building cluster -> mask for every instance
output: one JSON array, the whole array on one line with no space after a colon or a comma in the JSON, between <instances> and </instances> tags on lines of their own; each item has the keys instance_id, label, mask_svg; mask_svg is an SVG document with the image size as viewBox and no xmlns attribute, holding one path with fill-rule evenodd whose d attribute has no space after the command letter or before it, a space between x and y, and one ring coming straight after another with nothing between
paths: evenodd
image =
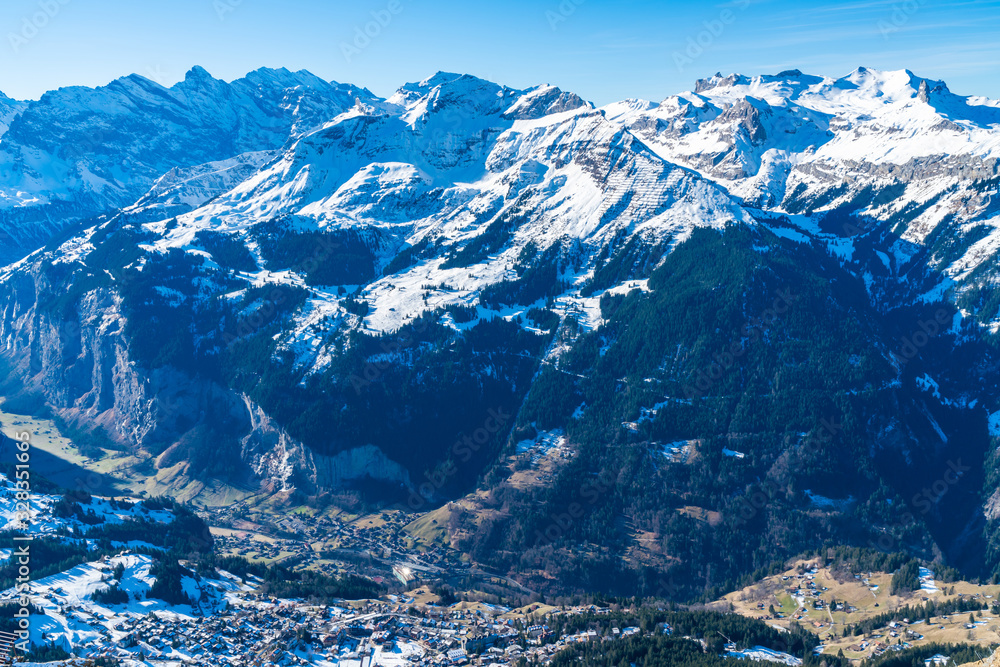
<instances>
[{"instance_id":1,"label":"building cluster","mask_svg":"<svg viewBox=\"0 0 1000 667\"><path fill-rule=\"evenodd\" d=\"M555 654L574 643L612 640L640 633L639 627L615 628L605 635L589 630L556 637L547 625L526 623L504 607L482 604L445 607L411 605L412 600L370 602L356 607L317 606L293 601L267 599L245 592L233 604L209 617L197 618L162 612L139 615L127 614L112 622L106 635L75 648L78 654L90 658L106 657L121 660L142 660L152 664L254 667L269 665L341 665L355 667L446 667L470 665L501 667L526 661L547 664ZM564 613L594 613L593 606Z\"/></svg>"}]
</instances>

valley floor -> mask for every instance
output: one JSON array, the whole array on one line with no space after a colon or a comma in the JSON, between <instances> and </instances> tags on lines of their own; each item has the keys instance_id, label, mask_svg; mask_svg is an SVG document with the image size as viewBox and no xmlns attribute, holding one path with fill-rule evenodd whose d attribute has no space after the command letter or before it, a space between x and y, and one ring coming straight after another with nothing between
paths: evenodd
<instances>
[{"instance_id":1,"label":"valley floor","mask_svg":"<svg viewBox=\"0 0 1000 667\"><path fill-rule=\"evenodd\" d=\"M579 615L590 619L613 611L593 606L555 607L536 602L541 597L514 581L481 568L450 548L444 538L447 508L417 516L397 509L289 508L288 497L243 494L221 489L196 500L198 512L211 529L215 553L270 565L281 564L331 575L356 574L388 586L391 593L377 600L320 605L262 594L260 577L241 578L220 570L218 576L184 581L193 604L177 606L145 597L153 581L150 556L131 553L124 543L120 552L34 581L31 598L42 613L33 620L32 638L37 644L52 642L86 658L108 657L126 665L238 665L287 664L348 667L421 665L549 663L556 654L577 644L628 637L653 640L671 631L668 625L555 632L548 626L569 627L565 620ZM1000 641L1000 618L991 611L979 611L971 623L967 612L926 619L905 619L860 635L843 633L863 621L909 605L970 599L990 607L1000 598L1000 587L936 581L931 570L921 570L921 590L901 595L890 595L890 573L854 573L801 559L784 571L712 603L708 608L739 614L787 631L799 625L821 638L819 653L842 656L854 663L892 650L942 643L987 646ZM88 456L61 434L55 421L0 411L4 433L13 438L21 431L31 432L33 474L70 489L89 478L100 509L109 504L98 493L149 497L151 486L141 484L141 471L132 457L110 450ZM802 659L764 646L727 646L727 658L802 665ZM93 599L120 565L120 587L129 593L129 602L115 605ZM58 496L47 496L38 512L50 512ZM13 588L0 593L0 605L16 600ZM54 519L47 529L56 533L65 526ZM442 600L445 591L466 601ZM12 555L0 550L0 565Z\"/></svg>"}]
</instances>

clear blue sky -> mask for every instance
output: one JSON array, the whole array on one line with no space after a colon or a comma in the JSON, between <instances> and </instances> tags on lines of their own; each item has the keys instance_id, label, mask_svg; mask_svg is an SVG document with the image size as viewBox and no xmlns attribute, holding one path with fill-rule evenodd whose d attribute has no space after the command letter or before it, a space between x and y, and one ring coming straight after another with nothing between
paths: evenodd
<instances>
[{"instance_id":1,"label":"clear blue sky","mask_svg":"<svg viewBox=\"0 0 1000 667\"><path fill-rule=\"evenodd\" d=\"M19 99L37 98L44 90L67 85L101 85L134 71L169 85L181 79L188 68L198 63L218 78L231 80L261 66L309 70L325 78L362 85L386 96L404 82L423 79L439 70L466 72L516 87L550 82L600 104L634 96L655 100L693 87L694 80L717 72L755 74L798 68L814 74L842 76L860 65L881 69L909 68L921 76L946 80L954 92L1000 98L1000 0L981 1L917 0L729 0L723 4L643 0L506 0L502 3L465 0L3 0L0 7L0 91ZM370 42L354 38L380 12L385 25L369 24Z\"/></svg>"}]
</instances>

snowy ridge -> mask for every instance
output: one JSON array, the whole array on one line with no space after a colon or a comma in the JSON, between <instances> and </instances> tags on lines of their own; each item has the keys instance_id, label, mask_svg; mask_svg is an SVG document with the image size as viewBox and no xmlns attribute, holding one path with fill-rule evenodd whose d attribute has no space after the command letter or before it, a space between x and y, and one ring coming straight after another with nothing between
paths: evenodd
<instances>
[{"instance_id":1,"label":"snowy ridge","mask_svg":"<svg viewBox=\"0 0 1000 667\"><path fill-rule=\"evenodd\" d=\"M41 222L55 217L64 225L77 219L131 204L159 178L171 170L231 158L245 153L278 149L292 136L299 136L359 103L378 102L378 98L357 87L326 82L307 72L292 73L287 70L260 69L230 84L213 78L202 68L195 67L177 84L169 89L138 75L126 76L100 88L70 87L47 93L38 101L24 104L0 98L0 129L4 140L0 148L0 233L7 232L23 247L54 233ZM18 247L7 247L0 259L17 255Z\"/></svg>"},{"instance_id":2,"label":"snowy ridge","mask_svg":"<svg viewBox=\"0 0 1000 667\"><path fill-rule=\"evenodd\" d=\"M502 216L532 211L501 252L472 267L443 268L444 258L419 263L405 272L374 281L364 291L375 312L365 320L366 328L390 332L425 311L453 304L475 304L475 295L484 287L512 277L515 260L529 242L543 251L558 244L577 243L595 253L621 230L651 242L682 242L694 227L753 222L751 217L718 188L689 171L664 161L633 135L608 121L603 114L550 87L521 93L472 78L440 74L420 84L409 84L388 101L399 106L395 114L350 112L300 139L276 160L238 186L199 209L179 217L170 232L162 221L145 226L163 237L151 246L161 253L170 248L192 248L195 236L204 229L241 234L277 217L294 219L297 230L377 229L393 240L392 249L434 238L446 250L460 248ZM299 282L276 267L269 267L268 280ZM536 118L539 100L560 111ZM427 284L451 286L424 299ZM590 273L585 266L570 282L582 283ZM564 305L581 307L585 304L572 298ZM338 312L320 307L326 316Z\"/></svg>"}]
</instances>

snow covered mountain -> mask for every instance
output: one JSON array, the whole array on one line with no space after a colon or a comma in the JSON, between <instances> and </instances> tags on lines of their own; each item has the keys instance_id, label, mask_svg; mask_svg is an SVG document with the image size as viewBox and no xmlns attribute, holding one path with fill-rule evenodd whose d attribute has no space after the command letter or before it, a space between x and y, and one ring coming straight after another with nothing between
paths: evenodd
<instances>
[{"instance_id":1,"label":"snow covered mountain","mask_svg":"<svg viewBox=\"0 0 1000 667\"><path fill-rule=\"evenodd\" d=\"M875 263L858 269L870 284L874 299L889 304L938 297L955 287L952 302L976 301L994 274L1000 238L995 230L1000 151L1000 101L951 94L944 82L920 78L909 71L881 72L861 67L840 80L810 76L795 70L772 76L717 76L698 82L694 90L653 104L631 101L609 106L608 117L626 126L665 159L691 167L721 185L748 206L785 215L813 236L817 230L855 239L838 242L840 253L861 263ZM939 274L931 294L893 290L878 279L888 273L898 279L919 266ZM975 313L992 331L1000 327L1000 312ZM859 245L877 244L879 254L855 255Z\"/></svg>"},{"instance_id":2,"label":"snow covered mountain","mask_svg":"<svg viewBox=\"0 0 1000 667\"><path fill-rule=\"evenodd\" d=\"M601 248L630 236L663 249L683 240L696 227L751 222L751 217L718 188L690 171L665 162L576 96L548 87L517 91L471 77L445 74L406 87L377 107L358 106L304 136L230 191L231 181L267 157L260 154L167 173L135 204L49 253L36 254L10 268L7 284L25 281L42 290L40 268L52 257L71 283L84 278L78 269L115 291L116 273L136 266L151 275L145 261L177 253L207 263L209 282L237 270L238 282L226 287L227 301L275 286L302 290L307 298L277 339L311 377L330 369L348 331L392 332L426 312L454 307L471 308L474 314L466 326L515 312L502 303L476 303L483 289L516 283L532 264L566 263L555 282L546 278L529 287L521 311L558 293L555 284L575 285L557 309L580 309L599 319L597 296L581 297ZM123 403L118 385L96 392L90 380L73 389L65 408L77 416L115 425L116 436L139 447L158 429L157 418L147 412L170 390L136 378L138 395ZM372 474L375 467L395 482L410 478L398 464L355 446L346 472L338 459L317 464L303 447L295 466L282 467L283 483L305 471L311 482ZM10 349L41 344L35 318L47 317L42 306L27 310L11 302L4 329ZM97 379L130 347L125 340L116 352L108 334L91 339L96 348L78 358L82 367L72 374ZM110 292L92 312L121 334L128 316ZM246 428L257 420L251 403L233 395L225 410L240 414ZM207 332L199 347L219 354L221 331ZM41 375L65 373L63 354L54 355ZM260 473L274 458L260 453L247 462ZM252 300L234 317L251 318L261 304ZM175 297L192 307L209 293ZM333 332L337 335L316 336L317 327ZM367 316L355 310L362 298ZM183 210L207 202L189 214Z\"/></svg>"},{"instance_id":3,"label":"snow covered mountain","mask_svg":"<svg viewBox=\"0 0 1000 667\"><path fill-rule=\"evenodd\" d=\"M30 250L69 223L131 204L167 171L232 158L244 153L278 149L292 136L298 136L359 102L366 103L375 99L368 91L322 80L306 72L260 69L230 84L213 78L203 69L196 67L178 84L169 89L138 75L127 76L99 89L76 87L49 92L36 102L18 103L0 98L0 238L4 239L0 260L9 261Z\"/></svg>"},{"instance_id":4,"label":"snow covered mountain","mask_svg":"<svg viewBox=\"0 0 1000 667\"><path fill-rule=\"evenodd\" d=\"M518 260L529 246L543 253L553 248L581 255L579 269L562 277L580 288L588 279L594 257L618 235L639 236L651 245L682 241L694 227L751 221L750 217L717 186L656 156L647 147L578 98L550 88L518 92L467 76L440 74L427 81L407 86L388 101L396 113L349 112L297 142L282 156L242 184L198 210L149 229L162 236L153 246L159 251L191 247L200 231L209 230L249 240L255 228L276 219L293 220L296 232L342 233L368 229L372 236L372 263L380 271L404 249L435 245L437 256L370 282L360 276L345 283L363 284L373 312L365 321L366 328L388 332L428 310L449 305L475 305L475 297L484 287L516 278ZM428 283L455 287L445 298L424 297ZM495 228L500 236L483 248L484 229ZM267 263L263 254L257 254L258 265Z\"/></svg>"},{"instance_id":5,"label":"snow covered mountain","mask_svg":"<svg viewBox=\"0 0 1000 667\"><path fill-rule=\"evenodd\" d=\"M997 212L1000 102L953 95L942 82L862 68L839 80L786 71L775 76L710 78L659 104L634 99L600 108L550 85L520 91L465 75L439 73L381 100L357 88L323 83L304 73L261 71L228 85L197 70L169 91L133 76L96 91L59 91L23 108L0 144L11 165L0 176L12 204L6 224L16 238L41 240L69 220L95 215L0 272L0 336L17 378L72 424L99 428L173 476L219 478L238 486L317 495L350 487L417 508L469 493L448 525L456 545L509 569L532 536L589 480L614 476L618 492L597 494L601 518L531 548L517 568L536 556L554 568L551 550L600 535L618 550L709 589L712 575L696 570L698 551L731 552L725 545L756 544L746 561L718 564L726 576L739 576L810 540L792 525L820 514L829 540L862 542L883 533L910 549L941 552L967 568L993 566L963 554L988 552L982 522L1000 517L987 469L1000 406L994 338L1000 326ZM913 525L895 524L884 498L905 503L951 459L982 464ZM90 105L109 140L68 158L53 136L82 130ZM740 497L764 479L773 507L754 514L782 539L738 522ZM843 423L844 441L815 450L807 444L830 423ZM52 228L29 224L30 211L50 220L59 206L71 207ZM655 537L638 546L615 516ZM691 507L722 517L694 529ZM718 543L712 548L671 537L689 532ZM553 457L545 473L523 477L540 458Z\"/></svg>"}]
</instances>

